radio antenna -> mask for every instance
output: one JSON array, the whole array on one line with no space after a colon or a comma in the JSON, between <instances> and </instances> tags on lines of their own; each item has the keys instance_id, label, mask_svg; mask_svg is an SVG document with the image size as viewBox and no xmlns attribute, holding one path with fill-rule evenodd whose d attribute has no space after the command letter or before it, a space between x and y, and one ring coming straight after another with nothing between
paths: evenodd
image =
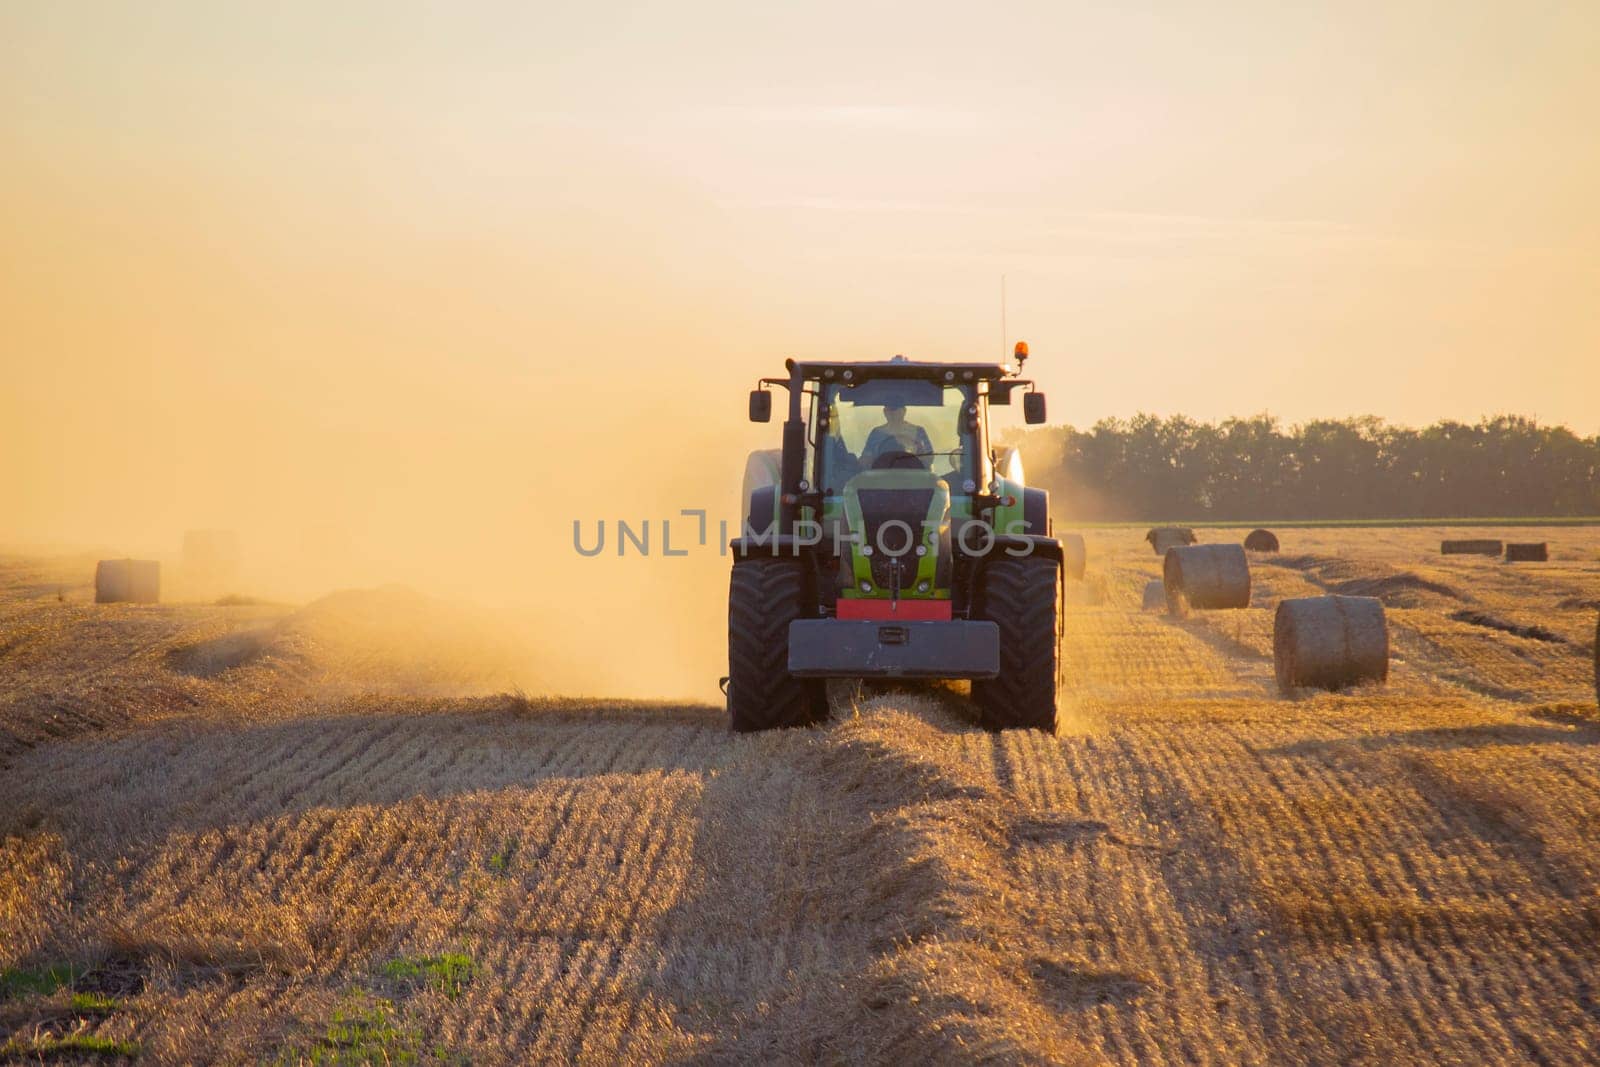
<instances>
[{"instance_id":1,"label":"radio antenna","mask_svg":"<svg viewBox=\"0 0 1600 1067\"><path fill-rule=\"evenodd\" d=\"M1006 294L1006 276L1003 272L1001 279L1001 344L1002 361L1006 356L1007 335L1006 316L1007 303Z\"/></svg>"}]
</instances>

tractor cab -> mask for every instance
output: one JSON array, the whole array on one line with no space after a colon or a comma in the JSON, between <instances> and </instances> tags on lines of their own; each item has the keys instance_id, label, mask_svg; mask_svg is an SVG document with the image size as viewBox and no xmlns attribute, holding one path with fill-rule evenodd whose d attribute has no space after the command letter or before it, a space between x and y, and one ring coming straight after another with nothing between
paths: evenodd
<instances>
[{"instance_id":1,"label":"tractor cab","mask_svg":"<svg viewBox=\"0 0 1600 1067\"><path fill-rule=\"evenodd\" d=\"M798 724L818 702L814 682L829 677L927 677L975 679L975 693L1004 690L1000 622L988 615L1009 612L992 591L1022 572L1051 599L1051 634L1060 615L1055 595L1061 567L1061 546L1051 537L1046 495L1023 484L1017 457L997 455L988 437L988 405L1008 403L1022 389L1027 423L1044 421L1044 396L1017 376L1028 349L1017 345L1018 370L1007 364L916 362L898 356L882 362L788 361L786 377L764 379L749 398L752 421L770 421L774 386L788 393L781 448L753 453L746 467L744 535L732 544L736 560L730 604L730 707L736 729ZM741 648L767 659L778 654L776 630L750 644L748 623L757 611L782 622L783 677L741 669ZM741 605L741 578L784 575L796 592L763 590L778 605ZM1051 692L1026 698L1054 723L1054 645L1050 648ZM1016 717L1012 707L989 717L1001 725ZM769 697L786 694L776 708Z\"/></svg>"}]
</instances>

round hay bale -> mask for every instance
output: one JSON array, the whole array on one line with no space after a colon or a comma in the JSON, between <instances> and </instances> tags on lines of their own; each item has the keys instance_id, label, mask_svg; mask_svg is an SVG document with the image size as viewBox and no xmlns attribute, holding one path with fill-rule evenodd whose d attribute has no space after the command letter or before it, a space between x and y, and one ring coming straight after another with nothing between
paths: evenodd
<instances>
[{"instance_id":1,"label":"round hay bale","mask_svg":"<svg viewBox=\"0 0 1600 1067\"><path fill-rule=\"evenodd\" d=\"M1167 606L1167 601L1164 582L1159 579L1148 581L1143 591L1141 610L1146 611L1159 611Z\"/></svg>"},{"instance_id":2,"label":"round hay bale","mask_svg":"<svg viewBox=\"0 0 1600 1067\"><path fill-rule=\"evenodd\" d=\"M1151 528L1145 539L1151 544L1155 554L1163 557L1171 547L1195 544L1197 539L1191 528L1173 527Z\"/></svg>"},{"instance_id":3,"label":"round hay bale","mask_svg":"<svg viewBox=\"0 0 1600 1067\"><path fill-rule=\"evenodd\" d=\"M1275 553L1279 551L1279 540L1272 532L1264 529L1255 529L1244 539L1244 546L1247 551L1266 553Z\"/></svg>"},{"instance_id":4,"label":"round hay bale","mask_svg":"<svg viewBox=\"0 0 1600 1067\"><path fill-rule=\"evenodd\" d=\"M158 561L116 559L97 562L95 580L95 603L158 603L160 598L160 565Z\"/></svg>"},{"instance_id":5,"label":"round hay bale","mask_svg":"<svg viewBox=\"0 0 1600 1067\"><path fill-rule=\"evenodd\" d=\"M1286 691L1300 686L1335 690L1365 681L1386 681L1389 661L1386 619L1382 602L1372 597L1325 596L1281 600L1274 619L1274 665L1280 689Z\"/></svg>"},{"instance_id":6,"label":"round hay bale","mask_svg":"<svg viewBox=\"0 0 1600 1067\"><path fill-rule=\"evenodd\" d=\"M1548 562L1548 543L1508 543L1505 547L1505 562Z\"/></svg>"},{"instance_id":7,"label":"round hay bale","mask_svg":"<svg viewBox=\"0 0 1600 1067\"><path fill-rule=\"evenodd\" d=\"M1086 544L1081 534L1067 534L1060 537L1065 575L1071 580L1082 580L1086 569Z\"/></svg>"},{"instance_id":8,"label":"round hay bale","mask_svg":"<svg viewBox=\"0 0 1600 1067\"><path fill-rule=\"evenodd\" d=\"M1465 539L1461 540L1445 540L1441 542L1441 554L1446 555L1471 554L1493 556L1501 555L1503 548L1503 544L1500 540L1484 539Z\"/></svg>"},{"instance_id":9,"label":"round hay bale","mask_svg":"<svg viewBox=\"0 0 1600 1067\"><path fill-rule=\"evenodd\" d=\"M1215 544L1173 547L1166 554L1164 564L1164 581L1169 607L1173 614L1182 614L1184 607L1204 610L1245 608L1249 606L1251 581L1248 560L1241 545Z\"/></svg>"},{"instance_id":10,"label":"round hay bale","mask_svg":"<svg viewBox=\"0 0 1600 1067\"><path fill-rule=\"evenodd\" d=\"M754 450L748 454L740 491L740 510L745 535L762 533L776 518L778 506L776 498L781 477L781 449ZM763 497L759 503L754 499L758 492Z\"/></svg>"},{"instance_id":11,"label":"round hay bale","mask_svg":"<svg viewBox=\"0 0 1600 1067\"><path fill-rule=\"evenodd\" d=\"M747 507L752 493L758 489L777 485L781 476L781 461L782 453L780 449L753 450L747 457L741 488L741 507Z\"/></svg>"}]
</instances>

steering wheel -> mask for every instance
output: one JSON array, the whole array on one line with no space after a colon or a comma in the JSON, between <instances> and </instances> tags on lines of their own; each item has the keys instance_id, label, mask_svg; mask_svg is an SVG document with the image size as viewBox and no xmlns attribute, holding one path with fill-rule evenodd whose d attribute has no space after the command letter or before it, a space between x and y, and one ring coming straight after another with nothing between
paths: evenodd
<instances>
[{"instance_id":1,"label":"steering wheel","mask_svg":"<svg viewBox=\"0 0 1600 1067\"><path fill-rule=\"evenodd\" d=\"M872 470L904 469L927 470L918 457L912 453L902 450L885 450L876 456L872 464Z\"/></svg>"}]
</instances>

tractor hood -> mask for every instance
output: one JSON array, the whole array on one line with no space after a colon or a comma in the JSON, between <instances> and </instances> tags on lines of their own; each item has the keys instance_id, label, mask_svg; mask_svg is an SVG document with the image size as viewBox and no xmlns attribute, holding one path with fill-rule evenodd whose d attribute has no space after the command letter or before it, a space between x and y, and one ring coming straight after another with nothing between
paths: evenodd
<instances>
[{"instance_id":1,"label":"tractor hood","mask_svg":"<svg viewBox=\"0 0 1600 1067\"><path fill-rule=\"evenodd\" d=\"M948 596L950 493L945 482L926 470L887 469L863 471L848 481L843 492L844 518L851 537L846 557L851 586L840 591L845 599Z\"/></svg>"}]
</instances>

